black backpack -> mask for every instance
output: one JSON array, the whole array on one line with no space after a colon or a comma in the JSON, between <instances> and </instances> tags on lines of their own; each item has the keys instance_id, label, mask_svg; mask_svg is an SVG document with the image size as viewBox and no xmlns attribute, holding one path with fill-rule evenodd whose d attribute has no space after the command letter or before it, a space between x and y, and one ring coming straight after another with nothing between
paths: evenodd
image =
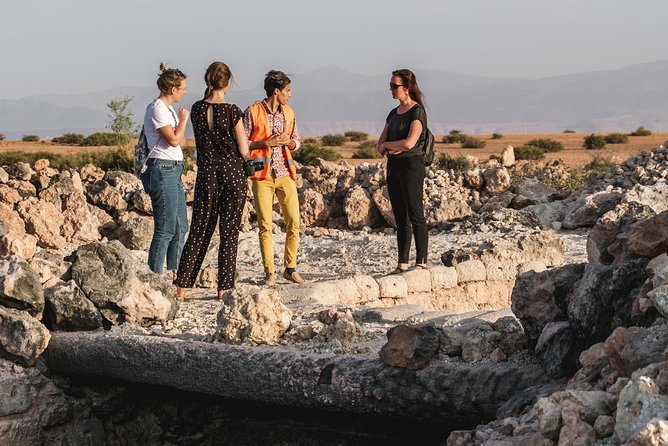
<instances>
[{"instance_id":1,"label":"black backpack","mask_svg":"<svg viewBox=\"0 0 668 446\"><path fill-rule=\"evenodd\" d=\"M425 166L430 166L433 162L435 155L434 146L434 142L435 142L433 133L427 127L426 130L425 139L423 149L424 154L423 155L423 162Z\"/></svg>"}]
</instances>

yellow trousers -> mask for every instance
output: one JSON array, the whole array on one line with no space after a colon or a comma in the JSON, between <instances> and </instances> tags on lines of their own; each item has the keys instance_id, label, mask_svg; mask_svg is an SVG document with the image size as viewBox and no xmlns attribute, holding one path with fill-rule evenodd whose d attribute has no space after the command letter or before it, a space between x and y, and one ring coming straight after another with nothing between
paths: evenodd
<instances>
[{"instance_id":1,"label":"yellow trousers","mask_svg":"<svg viewBox=\"0 0 668 446\"><path fill-rule=\"evenodd\" d=\"M279 178L271 178L264 180L252 180L252 190L254 198L254 206L256 211L259 231L259 240L265 273L274 273L274 254L272 234L272 212L274 193L278 198L285 225L286 234L284 256L284 267L289 268L296 268L299 238L300 222L298 194L295 181L287 176Z\"/></svg>"}]
</instances>

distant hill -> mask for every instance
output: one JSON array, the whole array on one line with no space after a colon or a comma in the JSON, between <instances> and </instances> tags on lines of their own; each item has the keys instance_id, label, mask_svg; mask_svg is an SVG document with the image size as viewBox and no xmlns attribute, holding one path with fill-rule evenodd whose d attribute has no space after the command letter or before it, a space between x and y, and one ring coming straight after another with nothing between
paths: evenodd
<instances>
[{"instance_id":1,"label":"distant hill","mask_svg":"<svg viewBox=\"0 0 668 446\"><path fill-rule=\"evenodd\" d=\"M659 131L668 129L668 60L629 66L616 70L565 75L534 80L519 78L495 78L432 70L415 70L420 84L426 96L429 125L435 133L447 133L451 128L471 133L549 133L570 129L581 132L604 131L630 131L641 125ZM293 98L291 102L296 111L301 133L306 136L357 130L380 134L387 112L396 105L388 90L389 74L369 76L349 72L337 66L328 66L317 70L293 76ZM46 139L68 132L89 133L103 131L108 118L106 104L112 99L128 96L133 97L132 108L136 121L141 121L145 106L156 94L156 87L123 87L89 94L37 96L13 100L0 100L0 131L10 139L18 139L24 134L37 134ZM259 85L253 89L230 92L229 100L243 107L265 95ZM200 92L188 94L180 105L189 106L200 97Z\"/></svg>"}]
</instances>

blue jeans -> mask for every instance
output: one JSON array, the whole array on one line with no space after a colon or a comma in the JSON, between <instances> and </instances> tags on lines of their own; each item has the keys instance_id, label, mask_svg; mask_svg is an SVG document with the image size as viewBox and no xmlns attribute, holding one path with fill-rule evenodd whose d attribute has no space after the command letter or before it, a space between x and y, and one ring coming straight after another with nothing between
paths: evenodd
<instances>
[{"instance_id":1,"label":"blue jeans","mask_svg":"<svg viewBox=\"0 0 668 446\"><path fill-rule=\"evenodd\" d=\"M162 275L166 259L168 270L177 270L184 243L185 235L188 229L187 214L184 191L181 179L183 168L182 162L157 159L141 176L144 189L149 195L152 202L154 222L154 231L148 255L148 266L154 272Z\"/></svg>"}]
</instances>

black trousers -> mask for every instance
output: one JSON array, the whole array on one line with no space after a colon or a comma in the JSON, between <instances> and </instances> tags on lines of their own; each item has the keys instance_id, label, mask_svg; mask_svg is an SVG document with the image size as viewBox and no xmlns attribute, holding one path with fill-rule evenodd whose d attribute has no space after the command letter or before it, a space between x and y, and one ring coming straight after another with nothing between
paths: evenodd
<instances>
[{"instance_id":1,"label":"black trousers","mask_svg":"<svg viewBox=\"0 0 668 446\"><path fill-rule=\"evenodd\" d=\"M412 156L408 157L389 157L387 165L387 182L388 192L397 227L398 263L409 263L412 235L415 239L416 257L416 264L423 264L427 262L428 240L428 231L423 206L423 196L425 169L421 156Z\"/></svg>"},{"instance_id":2,"label":"black trousers","mask_svg":"<svg viewBox=\"0 0 668 446\"><path fill-rule=\"evenodd\" d=\"M198 166L193 207L193 215L187 240L184 246L177 273L175 285L190 289L194 284L206 255L211 238L215 230L216 224L219 224L220 242L218 257L218 290L234 288L239 230L247 193L247 179L239 162L239 165L224 164L207 166Z\"/></svg>"}]
</instances>

